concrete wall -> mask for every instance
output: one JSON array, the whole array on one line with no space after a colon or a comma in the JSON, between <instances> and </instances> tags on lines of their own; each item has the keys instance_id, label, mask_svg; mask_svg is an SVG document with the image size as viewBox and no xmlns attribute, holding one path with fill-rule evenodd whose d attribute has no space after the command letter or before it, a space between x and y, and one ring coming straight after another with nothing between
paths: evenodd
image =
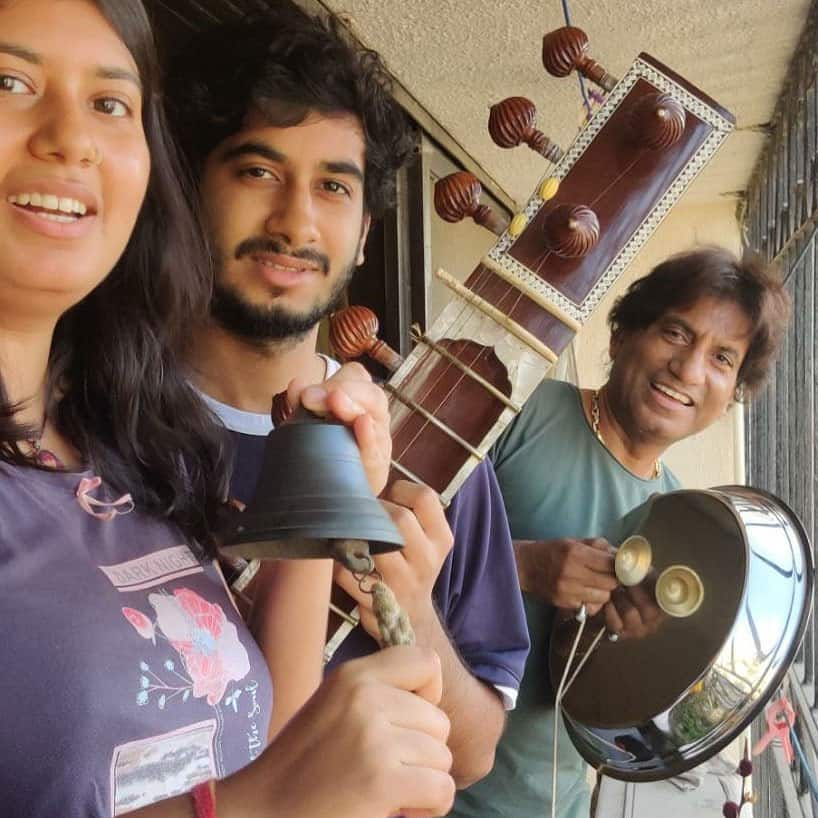
<instances>
[{"instance_id":1,"label":"concrete wall","mask_svg":"<svg viewBox=\"0 0 818 818\"><path fill-rule=\"evenodd\" d=\"M580 386L587 387L603 384L608 360L607 349L609 334L604 320L616 296L623 291L631 281L647 273L655 264L674 253L686 250L697 244L718 244L740 252L740 235L734 199L725 199L712 205L681 205L674 209L646 245L632 266L609 295L575 342L575 352ZM728 483L743 482L743 414L740 405L729 408L725 417L709 429L672 447L664 459L686 488L701 488Z\"/></svg>"}]
</instances>

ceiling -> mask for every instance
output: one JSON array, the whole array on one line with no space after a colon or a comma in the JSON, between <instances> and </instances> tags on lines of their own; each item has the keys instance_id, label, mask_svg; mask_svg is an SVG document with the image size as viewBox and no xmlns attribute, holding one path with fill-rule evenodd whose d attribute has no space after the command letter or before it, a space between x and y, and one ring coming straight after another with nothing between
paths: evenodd
<instances>
[{"instance_id":1,"label":"ceiling","mask_svg":"<svg viewBox=\"0 0 818 818\"><path fill-rule=\"evenodd\" d=\"M482 177L494 181L494 191L507 201L525 202L547 164L529 149L501 150L491 142L486 129L489 105L513 94L531 98L539 108L539 128L564 148L568 146L582 123L583 111L577 78L556 79L543 72L540 55L542 34L565 24L562 3L567 2L573 24L586 30L591 42L590 54L617 77L623 75L638 52L646 51L735 113L738 128L686 195L686 203L703 204L740 198L767 139L766 133L809 11L810 0L641 0L632 3L621 0L295 0L309 10L329 9L343 16L359 41L380 52L398 84L398 98L468 167L478 166ZM157 20L161 39L169 46L188 29L262 10L274 0L146 0Z\"/></svg>"},{"instance_id":2,"label":"ceiling","mask_svg":"<svg viewBox=\"0 0 818 818\"><path fill-rule=\"evenodd\" d=\"M511 94L529 97L538 106L540 129L565 148L570 143L582 122L582 106L576 75L559 80L544 73L540 55L542 34L565 24L560 0L319 0L324 6L347 17L351 30L362 43L379 51L396 79L415 100L514 200L525 201L543 170L545 161L526 148L505 151L492 144L486 129L489 105ZM650 53L736 114L738 128L687 194L687 203L715 202L723 197L738 197L745 188L765 142L765 128L772 115L807 16L810 0L727 0L705 3L700 0L569 0L572 23L586 30L591 41L590 54L615 76L621 76L641 50ZM302 0L302 5L315 6L316 0Z\"/></svg>"}]
</instances>

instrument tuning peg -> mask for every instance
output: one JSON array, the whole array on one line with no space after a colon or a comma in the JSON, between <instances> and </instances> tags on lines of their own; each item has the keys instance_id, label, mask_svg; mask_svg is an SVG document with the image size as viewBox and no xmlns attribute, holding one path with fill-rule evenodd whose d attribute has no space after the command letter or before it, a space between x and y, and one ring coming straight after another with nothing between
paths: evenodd
<instances>
[{"instance_id":1,"label":"instrument tuning peg","mask_svg":"<svg viewBox=\"0 0 818 818\"><path fill-rule=\"evenodd\" d=\"M564 204L552 209L545 219L543 229L546 245L551 252L562 258L575 258L585 256L598 242L600 231L599 221L594 211L585 206Z\"/></svg>"},{"instance_id":2,"label":"instrument tuning peg","mask_svg":"<svg viewBox=\"0 0 818 818\"><path fill-rule=\"evenodd\" d=\"M404 361L398 353L377 337L379 326L378 318L373 311L363 306L354 305L335 312L329 319L329 338L333 348L342 360L346 361L358 358L365 354L385 367L392 372L396 371Z\"/></svg>"},{"instance_id":3,"label":"instrument tuning peg","mask_svg":"<svg viewBox=\"0 0 818 818\"><path fill-rule=\"evenodd\" d=\"M584 31L575 27L565 26L543 36L542 59L546 71L553 76L560 78L567 77L574 69L608 93L615 87L617 80L595 61L586 54L589 44L588 38Z\"/></svg>"},{"instance_id":4,"label":"instrument tuning peg","mask_svg":"<svg viewBox=\"0 0 818 818\"><path fill-rule=\"evenodd\" d=\"M434 192L434 203L437 214L445 221L455 223L468 216L478 224L485 227L498 235L502 234L507 225L506 221L495 213L490 207L480 204L480 198L482 194L482 185L472 173L465 171L460 171L441 178L436 182Z\"/></svg>"},{"instance_id":5,"label":"instrument tuning peg","mask_svg":"<svg viewBox=\"0 0 818 818\"><path fill-rule=\"evenodd\" d=\"M543 133L535 127L536 121L536 107L532 101L524 97L515 96L505 99L491 107L488 128L492 140L501 148L514 148L524 143L553 163L557 163L563 157L563 151Z\"/></svg>"},{"instance_id":6,"label":"instrument tuning peg","mask_svg":"<svg viewBox=\"0 0 818 818\"><path fill-rule=\"evenodd\" d=\"M671 94L656 92L643 96L633 107L630 118L630 125L633 136L640 145L655 150L668 149L682 137L687 119L684 108Z\"/></svg>"}]
</instances>

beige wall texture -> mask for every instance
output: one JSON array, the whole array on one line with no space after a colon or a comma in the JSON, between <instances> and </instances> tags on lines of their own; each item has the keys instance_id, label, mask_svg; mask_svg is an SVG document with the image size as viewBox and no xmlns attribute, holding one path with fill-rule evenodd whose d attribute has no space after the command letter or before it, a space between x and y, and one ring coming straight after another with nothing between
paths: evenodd
<instances>
[{"instance_id":1,"label":"beige wall texture","mask_svg":"<svg viewBox=\"0 0 818 818\"><path fill-rule=\"evenodd\" d=\"M623 291L631 281L646 274L653 266L668 256L704 244L716 244L740 252L740 231L736 216L735 202L731 197L712 205L678 205L666 218L575 341L575 348L579 385L586 387L598 386L604 382L608 361L607 348L609 335L605 319L615 297ZM744 482L743 449L743 415L741 406L732 406L721 420L706 430L673 446L666 455L665 461L686 488L705 488L723 484Z\"/></svg>"}]
</instances>

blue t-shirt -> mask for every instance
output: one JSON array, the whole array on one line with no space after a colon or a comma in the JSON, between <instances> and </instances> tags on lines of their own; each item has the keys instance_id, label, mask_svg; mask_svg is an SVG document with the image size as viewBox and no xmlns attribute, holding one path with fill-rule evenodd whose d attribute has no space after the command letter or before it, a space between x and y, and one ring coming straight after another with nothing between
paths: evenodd
<instances>
[{"instance_id":1,"label":"blue t-shirt","mask_svg":"<svg viewBox=\"0 0 818 818\"><path fill-rule=\"evenodd\" d=\"M209 560L201 561L175 526L146 514L112 493L90 472L43 471L0 464L0 616L4 631L0 649L0 733L0 814L30 818L103 818L189 791L198 782L231 774L258 756L265 748L272 703L271 681L264 659L235 609L220 574Z\"/></svg>"},{"instance_id":2,"label":"blue t-shirt","mask_svg":"<svg viewBox=\"0 0 818 818\"><path fill-rule=\"evenodd\" d=\"M501 495L490 463L486 461L473 472L452 500L446 514L454 536L454 546L445 561L435 585L433 595L441 620L463 660L476 677L497 689L507 710L515 705L529 645L528 635L508 526ZM243 412L204 395L204 399L231 432L235 445L235 462L230 494L246 503L251 497L261 469L266 436L273 427L269 415ZM356 627L336 650L328 667L334 667L340 662L377 651L379 645L360 627Z\"/></svg>"}]
</instances>

